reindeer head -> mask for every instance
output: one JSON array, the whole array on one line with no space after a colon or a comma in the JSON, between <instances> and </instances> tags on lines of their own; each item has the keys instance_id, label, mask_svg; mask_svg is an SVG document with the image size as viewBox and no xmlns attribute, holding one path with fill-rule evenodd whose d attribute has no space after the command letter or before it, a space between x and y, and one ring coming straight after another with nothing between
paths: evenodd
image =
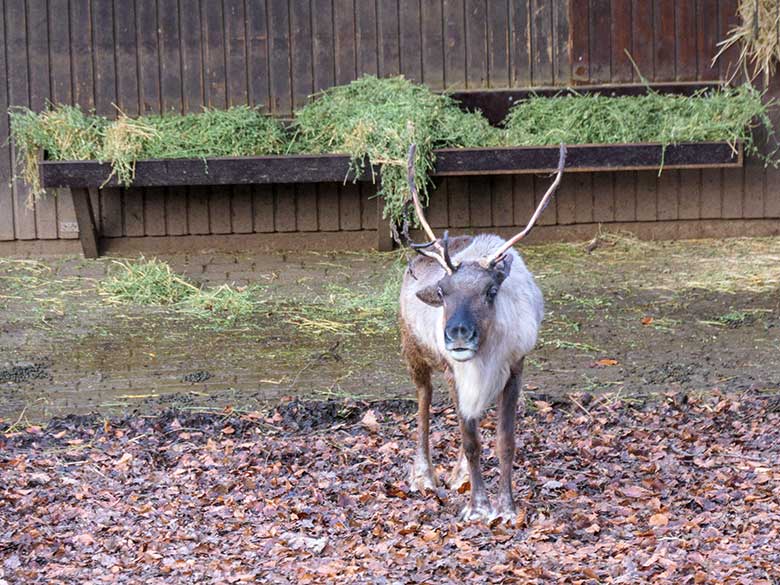
<instances>
[{"instance_id":1,"label":"reindeer head","mask_svg":"<svg viewBox=\"0 0 780 585\"><path fill-rule=\"evenodd\" d=\"M454 263L450 257L448 232L444 232L443 238L437 239L424 216L414 179L414 164L415 144L409 148L408 167L408 179L412 200L418 220L431 241L424 244L409 243L417 252L438 262L444 270L444 275L434 284L416 291L417 297L426 304L436 307L443 307L443 320L445 349L455 361L468 361L476 355L483 339L488 338L495 319L495 304L502 284L509 276L514 256L507 253L514 244L528 234L548 203L561 180L566 156L566 148L561 144L557 174L525 228L490 255L477 261ZM408 237L408 226L404 226L404 234Z\"/></svg>"},{"instance_id":2,"label":"reindeer head","mask_svg":"<svg viewBox=\"0 0 780 585\"><path fill-rule=\"evenodd\" d=\"M483 266L480 262L467 262L459 265L456 271L451 274L446 274L435 284L419 290L416 294L419 299L432 306L443 307L444 335L445 349L455 361L467 361L475 356L483 339L489 338L492 325L495 321L495 304L501 285L509 275L512 265L513 255L506 255L501 261L494 265Z\"/></svg>"}]
</instances>

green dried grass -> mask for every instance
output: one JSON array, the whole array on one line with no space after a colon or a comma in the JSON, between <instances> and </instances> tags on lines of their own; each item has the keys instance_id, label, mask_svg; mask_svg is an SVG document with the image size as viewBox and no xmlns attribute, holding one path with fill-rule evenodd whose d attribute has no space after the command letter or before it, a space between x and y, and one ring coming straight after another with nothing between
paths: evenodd
<instances>
[{"instance_id":1,"label":"green dried grass","mask_svg":"<svg viewBox=\"0 0 780 585\"><path fill-rule=\"evenodd\" d=\"M45 150L51 160L92 160L100 158L104 134L109 121L103 117L86 114L76 107L60 105L39 113L23 107L14 107L9 110L11 132L16 148L16 161L18 175L31 187L31 197L38 198L45 193L40 181L39 158L41 152Z\"/></svg>"},{"instance_id":2,"label":"green dried grass","mask_svg":"<svg viewBox=\"0 0 780 585\"><path fill-rule=\"evenodd\" d=\"M665 95L650 90L647 95L614 97L599 95L581 95L574 92L554 97L533 96L515 105L505 120L506 144L518 146L572 144L644 143L653 142L668 145L684 142L725 141L732 144L743 140L749 153L756 153L751 130L758 122L772 134L772 124L766 110L774 105L774 101L763 102L763 94L748 84L737 87L698 91L693 96Z\"/></svg>"},{"instance_id":3,"label":"green dried grass","mask_svg":"<svg viewBox=\"0 0 780 585\"><path fill-rule=\"evenodd\" d=\"M401 77L380 79L373 76L366 76L346 85L332 88L316 96L295 114L294 137L290 152L325 153L346 153L351 157L353 170L358 173L365 171L366 164L382 165L382 177L379 194L385 198L384 216L397 221L401 219L408 191L406 175L406 159L409 146L413 141L417 146L417 158L415 162L415 173L422 199L427 200L428 175L435 163L434 149L445 147L471 147L496 145L500 143L500 131L492 127L481 114L463 112L450 97L434 93L425 86L413 83Z\"/></svg>"}]
</instances>

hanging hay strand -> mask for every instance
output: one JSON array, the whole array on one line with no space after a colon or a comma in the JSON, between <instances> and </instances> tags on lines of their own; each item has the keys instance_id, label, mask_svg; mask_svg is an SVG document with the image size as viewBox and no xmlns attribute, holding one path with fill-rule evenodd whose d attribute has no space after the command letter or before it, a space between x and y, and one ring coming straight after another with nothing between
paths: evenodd
<instances>
[{"instance_id":1,"label":"hanging hay strand","mask_svg":"<svg viewBox=\"0 0 780 585\"><path fill-rule=\"evenodd\" d=\"M727 38L718 44L720 48L713 60L713 65L730 47L739 46L739 54L734 68L728 81L732 81L741 69L751 81L763 74L766 83L774 72L780 55L780 3L776 0L739 0L738 13L740 20L739 24L730 30Z\"/></svg>"}]
</instances>

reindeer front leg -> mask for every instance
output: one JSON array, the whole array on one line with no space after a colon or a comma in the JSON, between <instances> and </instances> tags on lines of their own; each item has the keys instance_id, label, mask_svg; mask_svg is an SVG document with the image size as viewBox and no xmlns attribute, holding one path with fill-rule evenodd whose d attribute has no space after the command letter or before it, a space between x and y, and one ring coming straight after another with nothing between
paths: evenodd
<instances>
[{"instance_id":1,"label":"reindeer front leg","mask_svg":"<svg viewBox=\"0 0 780 585\"><path fill-rule=\"evenodd\" d=\"M467 521L478 520L489 520L492 515L492 509L487 495L483 478L481 472L480 464L481 444L479 430L479 420L475 418L466 419L459 415L463 444L463 450L468 466L471 486L470 501L461 512L461 520Z\"/></svg>"},{"instance_id":2,"label":"reindeer front leg","mask_svg":"<svg viewBox=\"0 0 780 585\"><path fill-rule=\"evenodd\" d=\"M512 476L515 448L515 423L519 389L523 367L522 358L513 370L499 398L498 405L497 448L500 465L500 473L497 515L505 521L513 522L516 517L516 512L512 492Z\"/></svg>"},{"instance_id":3,"label":"reindeer front leg","mask_svg":"<svg viewBox=\"0 0 780 585\"><path fill-rule=\"evenodd\" d=\"M435 489L436 479L433 473L430 454L429 435L429 426L430 406L432 395L431 372L429 367L421 362L410 367L417 392L418 405L417 420L417 446L410 474L409 482L411 491L422 491Z\"/></svg>"}]
</instances>

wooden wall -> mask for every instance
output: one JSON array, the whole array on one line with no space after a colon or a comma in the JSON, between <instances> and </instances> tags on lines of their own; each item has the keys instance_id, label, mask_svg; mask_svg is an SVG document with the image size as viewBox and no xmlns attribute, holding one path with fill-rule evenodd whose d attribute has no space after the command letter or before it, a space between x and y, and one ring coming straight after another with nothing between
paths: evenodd
<instances>
[{"instance_id":1,"label":"wooden wall","mask_svg":"<svg viewBox=\"0 0 780 585\"><path fill-rule=\"evenodd\" d=\"M0 0L1 62L0 111L13 104L42 109L47 101L77 104L109 116L115 115L114 104L128 114L171 111L182 112L247 103L286 116L313 92L369 74L388 75L402 73L435 89L539 86L638 81L623 48L628 48L646 78L659 81L719 79L728 73L723 65L709 67L716 43L734 20L735 0L380 0ZM376 207L371 186L330 185L300 186L122 190L112 189L91 193L103 236L121 239L166 236L356 231L376 230ZM566 178L556 202L543 216L542 224L558 226L732 218L780 218L780 201L775 190L765 188L773 176L752 162L744 172L707 171L576 174ZM489 179L471 178L441 180L433 196L430 218L434 226L470 229L523 225L548 179L522 176ZM12 149L7 146L8 118L0 115L0 241L73 239L74 212L67 192L28 205L25 185L12 179Z\"/></svg>"}]
</instances>

